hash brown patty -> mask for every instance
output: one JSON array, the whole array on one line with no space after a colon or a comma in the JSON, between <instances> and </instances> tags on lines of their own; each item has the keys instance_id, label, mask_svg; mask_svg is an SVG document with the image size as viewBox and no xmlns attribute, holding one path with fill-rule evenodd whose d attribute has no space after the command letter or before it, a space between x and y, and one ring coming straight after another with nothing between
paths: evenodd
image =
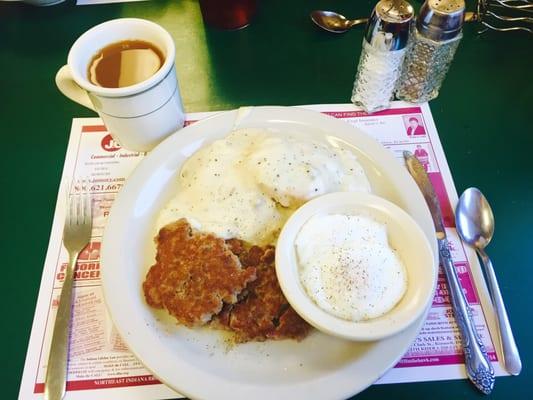
<instances>
[{"instance_id":1,"label":"hash brown patty","mask_svg":"<svg viewBox=\"0 0 533 400\"><path fill-rule=\"evenodd\" d=\"M222 239L210 234L194 231L185 218L163 227L156 238L157 249L156 262L150 269L143 284L143 290L147 303L154 308L166 309L180 323L190 327L204 324L211 320L212 316L220 312L224 304L234 304L238 296L248 283L256 279L256 270L253 266L243 269L239 258L230 250L230 246Z\"/></svg>"},{"instance_id":2,"label":"hash brown patty","mask_svg":"<svg viewBox=\"0 0 533 400\"><path fill-rule=\"evenodd\" d=\"M240 295L238 303L225 305L221 313L214 318L213 323L214 327L221 327L235 333L237 342L258 341L264 341L268 339L280 340L288 338L300 340L306 337L311 328L292 308L288 303L282 292L277 279L274 262L275 248L271 246L261 247L253 246L247 251L241 242L233 239L229 244L233 252L237 254L243 266L247 268L254 268L257 272L257 278L248 284L246 290Z\"/></svg>"}]
</instances>

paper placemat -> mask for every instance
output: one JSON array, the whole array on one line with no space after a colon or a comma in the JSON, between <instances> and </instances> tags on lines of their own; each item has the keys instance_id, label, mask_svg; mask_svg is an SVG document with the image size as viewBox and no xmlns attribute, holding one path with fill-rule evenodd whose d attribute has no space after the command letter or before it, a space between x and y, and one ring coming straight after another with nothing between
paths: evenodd
<instances>
[{"instance_id":1,"label":"paper placemat","mask_svg":"<svg viewBox=\"0 0 533 400\"><path fill-rule=\"evenodd\" d=\"M74 180L89 177L94 201L93 234L91 241L79 257L75 273L73 314L66 399L92 399L96 398L153 400L180 397L180 395L159 382L128 349L113 326L104 304L101 287L99 258L102 234L114 199L127 178L146 154L122 149L113 139L99 118L74 118L53 223L22 380L19 397L25 399L42 397L48 352L61 286L69 256L62 245L62 232L65 214L64 199L65 181L69 178ZM495 351L498 347L495 326L494 312L477 258L472 250L465 247L459 239L454 226L453 210L458 199L451 175L428 104L417 106L395 101L390 109L369 115L350 104L311 105L303 107L324 113L343 120L363 130L391 151L402 166L404 149L413 152L426 169L439 197L455 266L468 301L472 307L476 326L492 360L496 375L506 375ZM419 335L399 363L378 380L377 384L466 378L459 333L453 315L443 272L441 269L431 310ZM217 112L187 114L186 123L190 124Z\"/></svg>"}]
</instances>

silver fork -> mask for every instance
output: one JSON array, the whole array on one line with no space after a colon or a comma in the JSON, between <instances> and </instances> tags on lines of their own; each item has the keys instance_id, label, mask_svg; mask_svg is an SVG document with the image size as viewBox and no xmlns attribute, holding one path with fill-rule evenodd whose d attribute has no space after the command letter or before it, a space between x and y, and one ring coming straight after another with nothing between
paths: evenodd
<instances>
[{"instance_id":1,"label":"silver fork","mask_svg":"<svg viewBox=\"0 0 533 400\"><path fill-rule=\"evenodd\" d=\"M69 324L71 317L72 295L72 285L75 267L79 253L90 241L92 226L92 215L91 198L87 189L88 181L81 181L81 192L70 195L70 188L67 189L67 209L63 235L63 243L69 254L69 261L60 295L59 302L47 366L44 395L46 400L61 400L65 393L67 373L67 364L69 344Z\"/></svg>"},{"instance_id":2,"label":"silver fork","mask_svg":"<svg viewBox=\"0 0 533 400\"><path fill-rule=\"evenodd\" d=\"M502 32L515 31L523 31L533 34L533 2L530 0L477 0L476 12L467 12L465 15L465 22L477 21L485 28L478 32L481 34L485 32L489 29Z\"/></svg>"}]
</instances>

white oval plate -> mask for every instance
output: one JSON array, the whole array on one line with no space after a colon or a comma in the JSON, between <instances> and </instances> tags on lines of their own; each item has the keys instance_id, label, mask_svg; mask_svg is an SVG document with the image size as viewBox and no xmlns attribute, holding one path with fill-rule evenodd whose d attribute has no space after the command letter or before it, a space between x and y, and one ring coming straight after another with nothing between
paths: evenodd
<instances>
[{"instance_id":1,"label":"white oval plate","mask_svg":"<svg viewBox=\"0 0 533 400\"><path fill-rule=\"evenodd\" d=\"M180 130L161 143L139 164L122 189L114 203L103 239L102 258L102 281L105 300L116 328L131 350L156 377L176 391L193 398L237 399L247 397L257 399L336 399L350 397L369 386L397 362L412 343L424 321L426 313L408 329L388 339L376 342L356 343L329 336L316 331L300 343L289 340L275 342L249 343L228 348L221 333L207 329L190 329L176 325L164 312L154 311L145 303L141 288L147 270L154 263L155 249L153 241L158 213L176 192L177 175L184 161L204 145L227 135L235 126L263 128L281 133L285 132L348 147L357 155L367 174L374 193L391 201L405 210L415 219L429 239L436 257L436 244L433 225L427 206L415 183L391 153L372 138L346 123L313 111L288 107L256 107L221 113Z\"/></svg>"}]
</instances>

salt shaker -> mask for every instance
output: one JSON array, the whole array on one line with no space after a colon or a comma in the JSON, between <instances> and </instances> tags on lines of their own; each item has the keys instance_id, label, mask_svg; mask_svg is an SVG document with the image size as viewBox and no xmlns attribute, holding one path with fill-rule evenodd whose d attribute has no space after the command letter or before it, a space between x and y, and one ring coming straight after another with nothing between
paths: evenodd
<instances>
[{"instance_id":1,"label":"salt shaker","mask_svg":"<svg viewBox=\"0 0 533 400\"><path fill-rule=\"evenodd\" d=\"M425 102L437 97L441 86L451 63L462 36L462 28L464 20L465 8L465 0L426 0L420 9L420 13L412 29L403 68L396 95L400 99L415 103Z\"/></svg>"},{"instance_id":2,"label":"salt shaker","mask_svg":"<svg viewBox=\"0 0 533 400\"><path fill-rule=\"evenodd\" d=\"M388 107L401 71L409 35L409 27L414 15L414 11L411 5L405 0L382 0L377 3L367 24L362 45L362 50L354 84L351 100L355 104L362 107L366 112L374 112Z\"/></svg>"}]
</instances>

